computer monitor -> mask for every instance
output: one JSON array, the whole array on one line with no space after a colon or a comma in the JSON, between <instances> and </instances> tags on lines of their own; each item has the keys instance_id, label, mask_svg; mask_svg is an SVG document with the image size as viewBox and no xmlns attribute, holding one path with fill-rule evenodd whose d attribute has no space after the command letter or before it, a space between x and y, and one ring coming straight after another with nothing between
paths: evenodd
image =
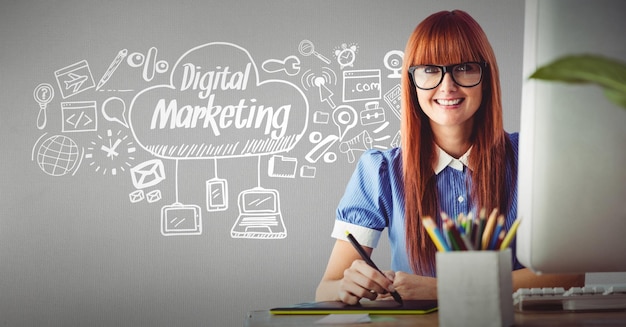
<instances>
[{"instance_id":1,"label":"computer monitor","mask_svg":"<svg viewBox=\"0 0 626 327\"><path fill-rule=\"evenodd\" d=\"M517 235L517 253L519 261L537 273L626 272L626 110L607 100L600 87L590 84L578 85L532 80L525 80L523 86L520 133L518 214L522 220ZM536 69L562 56L576 54L597 54L626 62L626 2L619 0L606 1L570 0L527 0L526 7L523 65L525 79Z\"/></svg>"}]
</instances>

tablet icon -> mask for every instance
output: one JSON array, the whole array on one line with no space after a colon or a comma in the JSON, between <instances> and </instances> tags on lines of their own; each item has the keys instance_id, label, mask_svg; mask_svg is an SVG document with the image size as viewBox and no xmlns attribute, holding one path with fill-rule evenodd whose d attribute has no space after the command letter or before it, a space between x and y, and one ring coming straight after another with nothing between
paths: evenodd
<instances>
[{"instance_id":1,"label":"tablet icon","mask_svg":"<svg viewBox=\"0 0 626 327\"><path fill-rule=\"evenodd\" d=\"M202 233L202 229L200 207L196 205L184 205L180 203L175 203L171 205L163 207L161 213L161 232L163 236L182 235L199 235Z\"/></svg>"}]
</instances>

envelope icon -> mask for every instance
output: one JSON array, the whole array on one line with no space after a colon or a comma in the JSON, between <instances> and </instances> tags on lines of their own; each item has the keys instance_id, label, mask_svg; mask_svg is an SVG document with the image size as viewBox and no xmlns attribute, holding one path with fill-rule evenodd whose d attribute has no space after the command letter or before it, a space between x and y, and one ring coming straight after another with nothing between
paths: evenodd
<instances>
[{"instance_id":1,"label":"envelope icon","mask_svg":"<svg viewBox=\"0 0 626 327\"><path fill-rule=\"evenodd\" d=\"M134 191L129 194L130 202L132 203L136 203L141 202L144 198L144 192L141 190L138 190Z\"/></svg>"},{"instance_id":2,"label":"envelope icon","mask_svg":"<svg viewBox=\"0 0 626 327\"><path fill-rule=\"evenodd\" d=\"M156 185L165 179L165 176L163 162L159 159L152 159L139 164L134 167L130 169L133 185L138 189L142 189Z\"/></svg>"},{"instance_id":3,"label":"envelope icon","mask_svg":"<svg viewBox=\"0 0 626 327\"><path fill-rule=\"evenodd\" d=\"M146 195L146 199L148 203L153 203L158 201L162 199L160 190L157 190L159 189L148 192Z\"/></svg>"}]
</instances>

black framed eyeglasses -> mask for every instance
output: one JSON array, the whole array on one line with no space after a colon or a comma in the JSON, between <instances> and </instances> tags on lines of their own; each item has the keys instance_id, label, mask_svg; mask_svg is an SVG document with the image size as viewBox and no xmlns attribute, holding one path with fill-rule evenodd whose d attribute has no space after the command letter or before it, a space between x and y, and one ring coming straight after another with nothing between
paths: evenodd
<instances>
[{"instance_id":1,"label":"black framed eyeglasses","mask_svg":"<svg viewBox=\"0 0 626 327\"><path fill-rule=\"evenodd\" d=\"M414 85L418 88L424 90L430 90L435 88L440 85L444 77L447 72L451 73L451 77L456 84L462 87L473 87L477 85L482 81L483 73L487 66L487 62L465 62L463 63L445 66L433 65L419 65L409 67L408 72Z\"/></svg>"}]
</instances>

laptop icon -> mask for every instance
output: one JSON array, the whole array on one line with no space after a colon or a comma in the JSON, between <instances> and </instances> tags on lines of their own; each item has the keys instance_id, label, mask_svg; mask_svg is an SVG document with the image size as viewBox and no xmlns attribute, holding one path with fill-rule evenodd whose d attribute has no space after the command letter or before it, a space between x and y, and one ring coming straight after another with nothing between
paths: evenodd
<instances>
[{"instance_id":1,"label":"laptop icon","mask_svg":"<svg viewBox=\"0 0 626 327\"><path fill-rule=\"evenodd\" d=\"M263 239L281 239L286 237L286 231L280 211L279 199L279 195L277 191L272 189L266 189L259 187L243 191L238 196L239 215L234 225L231 230L231 238L238 238Z\"/></svg>"}]
</instances>

